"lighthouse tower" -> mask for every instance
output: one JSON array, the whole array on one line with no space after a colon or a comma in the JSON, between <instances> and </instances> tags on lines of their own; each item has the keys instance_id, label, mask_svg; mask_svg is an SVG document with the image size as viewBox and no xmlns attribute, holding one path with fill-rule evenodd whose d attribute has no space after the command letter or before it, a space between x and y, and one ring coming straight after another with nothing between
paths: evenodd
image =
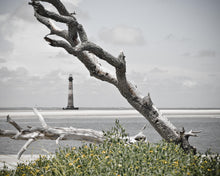
<instances>
[{"instance_id":1,"label":"lighthouse tower","mask_svg":"<svg viewBox=\"0 0 220 176\"><path fill-rule=\"evenodd\" d=\"M73 91L73 81L72 74L70 74L68 79L69 81L69 83L68 92L69 90L68 95L68 103L66 108L63 109L70 110L77 110L78 108L79 107L74 107Z\"/></svg>"}]
</instances>

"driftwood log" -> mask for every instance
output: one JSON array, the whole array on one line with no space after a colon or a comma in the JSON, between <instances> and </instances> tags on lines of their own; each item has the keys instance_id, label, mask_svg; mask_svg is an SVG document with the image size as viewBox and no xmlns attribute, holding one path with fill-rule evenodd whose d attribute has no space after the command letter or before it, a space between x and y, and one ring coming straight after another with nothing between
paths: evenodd
<instances>
[{"instance_id":1,"label":"driftwood log","mask_svg":"<svg viewBox=\"0 0 220 176\"><path fill-rule=\"evenodd\" d=\"M28 3L34 8L34 15L38 21L47 27L51 31L44 38L51 46L65 49L68 53L81 61L90 73L90 75L98 79L109 83L115 86L132 107L145 117L159 134L163 138L167 141L171 141L181 145L184 150L187 151L193 150L195 152L195 148L189 144L188 138L191 136L196 136L196 132L191 130L190 132L186 133L184 129L179 130L164 116L161 113L154 104L151 99L150 94L143 96L139 94L136 87L131 82L127 80L126 73L126 62L124 53L121 51L118 57L116 57L106 51L99 46L89 40L82 24L78 22L74 14L69 12L60 0L32 0ZM82 136L78 135L75 135L75 128L48 128L41 117L43 128L35 129L29 129L30 132L26 132L25 135L15 134L11 132L5 133L5 135L11 136L15 135L15 137L21 138L29 140L23 148L29 145L35 138L44 138L53 137L57 140L65 138L76 138L84 136L87 140L91 140L101 141L103 135L99 132L87 129L79 130L79 134L83 134ZM100 66L99 59L105 61L115 69L115 74L110 73ZM41 2L47 2L56 8L58 12L53 12L45 9ZM67 25L67 30L57 28L54 22L62 23ZM48 36L52 35L59 36L63 40L55 40ZM67 135L63 136L61 135L66 130L73 135ZM17 126L17 129L21 134L22 130ZM88 133L87 136L82 132Z\"/></svg>"},{"instance_id":2,"label":"driftwood log","mask_svg":"<svg viewBox=\"0 0 220 176\"><path fill-rule=\"evenodd\" d=\"M33 127L29 126L25 129L24 129L18 124L13 120L12 120L8 114L7 118L7 122L9 123L16 128L16 131L12 130L4 130L0 129L0 137L10 137L11 139L18 140L27 140L27 141L17 154L17 158L20 159L21 155L26 151L29 145L33 142L37 140L44 139L52 140L56 140L56 144L58 144L60 139L61 140L77 140L96 143L101 143L105 140L105 136L103 132L91 129L85 129L70 127L51 127L47 125L44 118L38 111L36 108L33 108L34 113L37 115L41 124L41 127ZM134 143L134 142L142 140L142 141L146 141L146 137L143 133L144 128L145 130L146 124L137 135L130 137L126 137L124 138L129 143Z\"/></svg>"}]
</instances>

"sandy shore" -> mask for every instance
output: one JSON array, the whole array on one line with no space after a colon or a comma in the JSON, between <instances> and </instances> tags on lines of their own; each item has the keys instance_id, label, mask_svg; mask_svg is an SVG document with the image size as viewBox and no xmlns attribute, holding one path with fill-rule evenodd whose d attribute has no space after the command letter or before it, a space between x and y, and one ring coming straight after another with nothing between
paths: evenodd
<instances>
[{"instance_id":1,"label":"sandy shore","mask_svg":"<svg viewBox=\"0 0 220 176\"><path fill-rule=\"evenodd\" d=\"M58 118L61 116L65 116L65 118L113 118L111 117L129 118L140 117L141 115L135 110L65 110L39 110L40 113L47 118ZM161 110L161 113L165 116L169 118L172 117L201 117L220 118L220 109L218 110L204 110L198 109L200 110ZM9 115L14 118L27 118L25 117L32 118L36 118L36 116L33 111L29 110L24 111L6 110L8 111L2 110L0 112L0 118L4 118L8 115Z\"/></svg>"},{"instance_id":2,"label":"sandy shore","mask_svg":"<svg viewBox=\"0 0 220 176\"><path fill-rule=\"evenodd\" d=\"M17 158L17 155L0 155L0 169L3 169L4 166L6 166L10 169L12 169L16 168L17 164L20 163L29 163L31 161L35 160L39 158L39 155L22 155L19 161Z\"/></svg>"},{"instance_id":3,"label":"sandy shore","mask_svg":"<svg viewBox=\"0 0 220 176\"><path fill-rule=\"evenodd\" d=\"M16 167L18 163L22 163L28 161L35 160L40 156L38 155L23 155L20 160L17 159L17 155L0 155L0 169L3 169L4 165L8 167L10 169L14 168Z\"/></svg>"}]
</instances>

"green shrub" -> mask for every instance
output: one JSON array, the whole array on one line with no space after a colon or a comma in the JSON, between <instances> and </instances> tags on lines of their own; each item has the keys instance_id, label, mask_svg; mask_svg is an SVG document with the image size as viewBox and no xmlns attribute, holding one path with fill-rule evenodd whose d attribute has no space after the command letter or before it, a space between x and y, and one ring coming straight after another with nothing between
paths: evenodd
<instances>
[{"instance_id":1,"label":"green shrub","mask_svg":"<svg viewBox=\"0 0 220 176\"><path fill-rule=\"evenodd\" d=\"M129 176L134 175L177 175L181 176L188 175L197 175L195 176L204 175L220 175L219 156L217 153L212 157L206 156L204 157L200 154L194 155L190 153L187 154L177 145L163 141L159 143L155 144L140 142L133 144L127 144L126 141L121 139L122 137L126 137L125 130L120 125L118 121L116 121L116 126L110 131L105 133L106 139L104 143L98 145L94 144L82 145L84 146L78 148L72 147L67 147L56 152L55 156L51 156L50 158L43 156L36 160L27 164L19 164L15 171L3 169L0 173L2 175L10 175L14 173L17 176L33 175L44 176L55 176L92 175L96 175L100 176L113 175Z\"/></svg>"}]
</instances>

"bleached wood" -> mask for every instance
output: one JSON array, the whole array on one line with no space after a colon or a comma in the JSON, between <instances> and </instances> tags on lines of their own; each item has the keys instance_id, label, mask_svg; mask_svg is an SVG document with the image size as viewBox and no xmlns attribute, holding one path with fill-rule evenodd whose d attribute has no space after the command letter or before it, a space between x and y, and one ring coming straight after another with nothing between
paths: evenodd
<instances>
[{"instance_id":1,"label":"bleached wood","mask_svg":"<svg viewBox=\"0 0 220 176\"><path fill-rule=\"evenodd\" d=\"M19 160L22 155L25 151L26 151L30 144L37 140L44 139L46 139L55 140L56 144L58 144L60 139L61 140L77 140L96 143L101 143L103 142L105 138L103 133L104 132L91 129L85 129L70 127L49 127L46 123L44 118L39 111L35 108L33 108L33 110L38 117L43 127L37 127L31 128L33 127L28 126L28 129L22 129L21 131L4 130L0 129L0 137L10 137L15 140L27 140L27 141L18 153L18 158ZM144 129L143 127L140 132L136 135L135 136L126 138L130 143L133 143L141 140L145 141L146 140L146 136L142 133ZM19 126L16 122L12 120L8 115L6 119L11 119L9 120L14 122L12 123L13 127L15 123ZM20 128L16 129L20 130Z\"/></svg>"},{"instance_id":2,"label":"bleached wood","mask_svg":"<svg viewBox=\"0 0 220 176\"><path fill-rule=\"evenodd\" d=\"M17 159L19 160L24 152L26 151L29 146L35 139L33 138L29 139L28 140L25 144L20 150L17 155Z\"/></svg>"},{"instance_id":3,"label":"bleached wood","mask_svg":"<svg viewBox=\"0 0 220 176\"><path fill-rule=\"evenodd\" d=\"M11 124L20 132L22 131L22 127L19 126L15 121L11 119L9 115L7 117L7 122Z\"/></svg>"},{"instance_id":4,"label":"bleached wood","mask_svg":"<svg viewBox=\"0 0 220 176\"><path fill-rule=\"evenodd\" d=\"M41 122L41 123L43 127L36 127L32 128L29 125L27 129L23 129L20 131L4 130L0 129L0 137L10 137L15 140L27 140L27 141L18 153L18 159L20 158L23 153L27 150L28 146L36 140L45 139L55 140L56 144L58 144L60 139L61 140L77 140L91 142L98 143L102 143L105 139L105 137L102 131L99 131L91 129L85 129L70 127L49 127L46 123L44 118L36 108L33 108L33 109ZM138 141L142 141L146 142L147 140L146 136L143 134L143 130L146 128L147 124L140 130L137 135L129 137L123 138L124 139L129 143L134 143ZM183 127L183 131L180 132L182 137L183 143L181 144L186 145L187 145L188 140L185 140L185 136L188 139L189 136L196 136L196 133L198 133L201 131L192 131L192 130L187 133L186 134L184 129ZM15 123L19 126L15 121L12 125ZM7 119L9 118L11 117L7 117ZM19 127L17 130L20 129ZM12 118L11 121L13 121Z\"/></svg>"},{"instance_id":5,"label":"bleached wood","mask_svg":"<svg viewBox=\"0 0 220 176\"><path fill-rule=\"evenodd\" d=\"M38 111L36 108L33 108L34 113L38 116L41 123L43 127L43 128L47 128L48 127L43 117Z\"/></svg>"}]
</instances>

